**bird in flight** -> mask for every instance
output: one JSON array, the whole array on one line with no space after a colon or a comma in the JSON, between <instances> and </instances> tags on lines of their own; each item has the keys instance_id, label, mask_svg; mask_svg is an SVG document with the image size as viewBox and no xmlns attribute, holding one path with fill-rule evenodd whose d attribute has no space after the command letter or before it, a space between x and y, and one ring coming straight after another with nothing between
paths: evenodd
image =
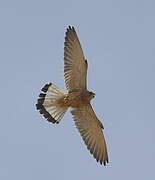
<instances>
[{"instance_id":1,"label":"bird in flight","mask_svg":"<svg viewBox=\"0 0 155 180\"><path fill-rule=\"evenodd\" d=\"M95 93L87 90L87 72L88 64L86 59L85 59L83 51L78 37L74 27L69 26L66 32L64 46L64 75L65 85L67 90L67 94L61 90L55 85L51 83L46 84L41 90L42 91L39 96L36 106L37 110L51 123L59 123L61 119L64 115L68 108L71 107L71 113L73 117L75 124L87 147L98 163L106 165L108 162L108 157L106 144L105 139L103 133L103 125L97 117L90 103L91 100L95 97Z\"/></svg>"}]
</instances>

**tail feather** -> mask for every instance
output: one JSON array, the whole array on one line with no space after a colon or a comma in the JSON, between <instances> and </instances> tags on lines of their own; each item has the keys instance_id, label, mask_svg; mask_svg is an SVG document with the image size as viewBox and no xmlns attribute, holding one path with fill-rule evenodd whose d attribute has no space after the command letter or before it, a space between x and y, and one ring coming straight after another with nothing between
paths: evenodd
<instances>
[{"instance_id":1,"label":"tail feather","mask_svg":"<svg viewBox=\"0 0 155 180\"><path fill-rule=\"evenodd\" d=\"M68 108L68 107L60 105L59 100L64 97L65 93L58 88L58 87L51 83L48 84L46 84L41 90L45 93L40 93L38 101L36 105L37 109L49 122L55 123L59 123L62 118L67 110Z\"/></svg>"}]
</instances>

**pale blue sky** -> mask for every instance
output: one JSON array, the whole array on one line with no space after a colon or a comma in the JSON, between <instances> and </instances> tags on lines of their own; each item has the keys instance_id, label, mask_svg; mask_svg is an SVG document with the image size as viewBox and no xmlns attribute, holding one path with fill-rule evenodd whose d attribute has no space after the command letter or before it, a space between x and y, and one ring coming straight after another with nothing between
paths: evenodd
<instances>
[{"instance_id":1,"label":"pale blue sky","mask_svg":"<svg viewBox=\"0 0 155 180\"><path fill-rule=\"evenodd\" d=\"M62 179L67 180L72 179L77 180L82 179L91 180L98 179L114 180L112 179L127 180L135 179L146 180L153 180L155 177L154 161L155 161L155 108L155 1L147 0L132 0L128 1L124 0L109 0L103 1L77 0L79 1L67 0L63 1L57 0L50 0L4 1L0 0L0 79L1 85L0 89L1 109L0 142L1 142L0 155L0 179L5 180L43 180ZM50 81L54 83L61 88L64 88L63 71L63 51L64 35L68 25L73 25L76 29L81 41L84 52L89 64L88 77L88 88L97 94L92 103L97 115L104 125L105 129L104 131L108 147L109 157L109 164L105 167L98 164L88 152L76 128L69 112L65 116L59 125L51 125L36 111L35 106L41 87L46 83Z\"/></svg>"}]
</instances>

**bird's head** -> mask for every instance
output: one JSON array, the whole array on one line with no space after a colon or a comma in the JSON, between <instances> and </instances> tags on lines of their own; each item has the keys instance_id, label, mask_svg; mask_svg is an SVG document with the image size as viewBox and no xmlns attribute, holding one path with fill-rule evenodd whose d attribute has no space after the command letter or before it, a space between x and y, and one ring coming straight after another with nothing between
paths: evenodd
<instances>
[{"instance_id":1,"label":"bird's head","mask_svg":"<svg viewBox=\"0 0 155 180\"><path fill-rule=\"evenodd\" d=\"M90 100L94 98L95 97L95 93L91 92L89 92L89 98Z\"/></svg>"}]
</instances>

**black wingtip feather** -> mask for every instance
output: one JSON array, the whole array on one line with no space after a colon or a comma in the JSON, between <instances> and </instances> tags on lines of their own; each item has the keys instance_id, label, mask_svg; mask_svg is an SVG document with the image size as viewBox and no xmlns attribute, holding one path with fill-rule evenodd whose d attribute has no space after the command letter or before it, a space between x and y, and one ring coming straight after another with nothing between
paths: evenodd
<instances>
[{"instance_id":1,"label":"black wingtip feather","mask_svg":"<svg viewBox=\"0 0 155 180\"><path fill-rule=\"evenodd\" d=\"M75 34L76 32L74 26L70 26L70 24L67 29L67 30L66 34L67 33L70 31L74 32Z\"/></svg>"}]
</instances>

